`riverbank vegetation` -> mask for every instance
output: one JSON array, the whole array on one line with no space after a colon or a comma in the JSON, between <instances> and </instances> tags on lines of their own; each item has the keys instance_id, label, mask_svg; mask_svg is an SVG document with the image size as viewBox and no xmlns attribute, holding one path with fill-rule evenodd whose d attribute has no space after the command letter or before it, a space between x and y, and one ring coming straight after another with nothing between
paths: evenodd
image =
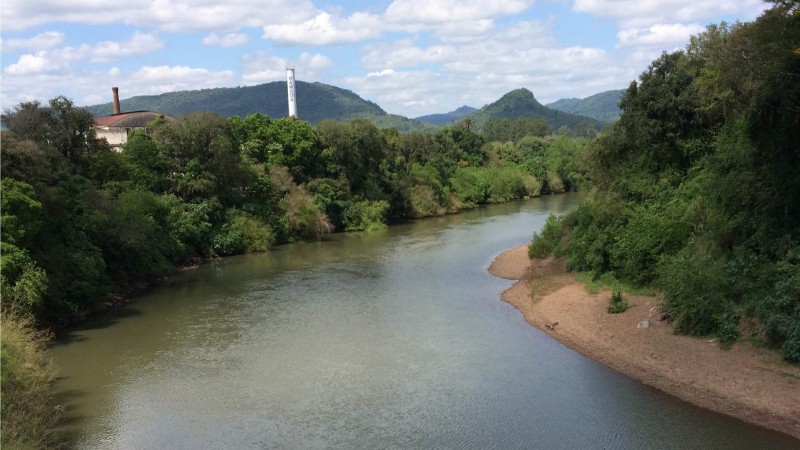
<instances>
[{"instance_id":1,"label":"riverbank vegetation","mask_svg":"<svg viewBox=\"0 0 800 450\"><path fill-rule=\"evenodd\" d=\"M23 103L3 113L2 206L2 304L32 315L40 326L59 328L75 323L92 311L173 271L175 267L211 257L266 250L277 244L320 237L333 231L377 230L394 221L444 214L485 204L577 189L587 180L578 160L589 139L552 133L544 120L507 121L487 125L487 134L468 121L430 133L380 129L366 118L343 122L326 120L314 127L296 118L273 119L260 114L226 118L210 113L197 113L174 119L162 118L150 124L151 132L133 131L122 149L114 149L94 135L92 115L61 96L44 105L37 102Z\"/></svg>"},{"instance_id":2,"label":"riverbank vegetation","mask_svg":"<svg viewBox=\"0 0 800 450\"><path fill-rule=\"evenodd\" d=\"M800 4L796 1L774 1L774 6L753 22L712 26L693 38L685 50L661 55L627 90L621 102L622 115L610 132L592 144L587 155L588 175L595 189L577 211L547 223L541 234L535 235L529 251L535 256L552 252L566 258L569 269L659 288L664 293L666 311L676 332L694 335L715 334L722 343L732 343L742 335L780 349L786 361L800 364L800 145Z\"/></svg>"},{"instance_id":3,"label":"riverbank vegetation","mask_svg":"<svg viewBox=\"0 0 800 450\"><path fill-rule=\"evenodd\" d=\"M0 388L2 392L0 440L4 448L15 449L38 449L55 447L59 439L55 426L59 416L58 411L50 398L50 386L55 377L55 372L46 356L45 346L49 338L48 334L37 330L31 316L5 309L0 315L2 322L2 334L0 338Z\"/></svg>"}]
</instances>

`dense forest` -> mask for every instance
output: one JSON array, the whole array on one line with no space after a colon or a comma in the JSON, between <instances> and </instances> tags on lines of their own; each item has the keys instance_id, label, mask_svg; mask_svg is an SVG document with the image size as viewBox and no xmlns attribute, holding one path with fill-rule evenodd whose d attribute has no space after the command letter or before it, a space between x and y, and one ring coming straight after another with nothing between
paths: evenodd
<instances>
[{"instance_id":1,"label":"dense forest","mask_svg":"<svg viewBox=\"0 0 800 450\"><path fill-rule=\"evenodd\" d=\"M621 101L622 116L609 133L596 140L588 150L586 161L589 178L595 188L581 208L559 220L551 219L541 234L535 235L530 247L531 256L541 256L552 252L567 259L568 269L591 272L595 278L603 278L659 288L665 298L665 309L676 332L694 335L715 334L721 343L729 345L741 337L780 349L787 362L800 363L800 132L800 3L795 0L774 1L774 6L752 23L720 24L692 38L686 50L663 54L627 89Z\"/></svg>"}]
</instances>

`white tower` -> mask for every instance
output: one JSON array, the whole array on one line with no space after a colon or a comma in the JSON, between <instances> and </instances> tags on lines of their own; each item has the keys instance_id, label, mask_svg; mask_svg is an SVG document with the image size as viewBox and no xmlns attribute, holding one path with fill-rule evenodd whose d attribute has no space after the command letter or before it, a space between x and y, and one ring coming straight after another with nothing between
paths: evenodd
<instances>
[{"instance_id":1,"label":"white tower","mask_svg":"<svg viewBox=\"0 0 800 450\"><path fill-rule=\"evenodd\" d=\"M295 91L295 69L292 67L287 67L286 71L287 73L288 104L288 115L292 117L296 117L297 115L296 94Z\"/></svg>"}]
</instances>

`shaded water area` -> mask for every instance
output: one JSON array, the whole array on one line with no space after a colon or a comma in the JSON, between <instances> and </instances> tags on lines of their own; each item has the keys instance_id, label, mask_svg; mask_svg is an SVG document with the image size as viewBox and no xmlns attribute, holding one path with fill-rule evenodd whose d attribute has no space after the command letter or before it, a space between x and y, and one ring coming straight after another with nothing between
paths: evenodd
<instances>
[{"instance_id":1,"label":"shaded water area","mask_svg":"<svg viewBox=\"0 0 800 450\"><path fill-rule=\"evenodd\" d=\"M578 196L569 194L483 208L465 213L395 226L384 232L340 234L321 242L283 246L269 253L229 258L174 277L170 282L133 301L115 317L73 335L51 350L61 376L55 390L66 410L64 422L78 448L292 448L386 449L393 448L513 449L518 448L576 449L585 448L712 449L797 448L799 441L695 407L632 380L574 352L526 323L515 309L500 300L500 293L512 283L490 276L485 269L500 251L528 242L532 231L541 227L549 213L561 213L575 206Z\"/></svg>"}]
</instances>

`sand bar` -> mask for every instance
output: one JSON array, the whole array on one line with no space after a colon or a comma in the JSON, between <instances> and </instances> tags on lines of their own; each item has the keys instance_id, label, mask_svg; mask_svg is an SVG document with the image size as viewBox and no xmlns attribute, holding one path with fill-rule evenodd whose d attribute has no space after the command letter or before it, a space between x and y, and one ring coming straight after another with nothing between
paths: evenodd
<instances>
[{"instance_id":1,"label":"sand bar","mask_svg":"<svg viewBox=\"0 0 800 450\"><path fill-rule=\"evenodd\" d=\"M693 404L791 435L800 439L800 368L783 362L778 352L756 347L745 341L737 343L729 350L723 350L711 337L702 338L674 335L669 323L659 320L659 299L653 297L626 295L630 308L622 314L607 314L609 291L590 295L573 274L566 271L562 262L554 259L529 260L526 245L501 253L488 268L494 276L519 281L502 294L502 299L519 309L527 321L569 347L620 372ZM649 328L637 327L643 319L649 322Z\"/></svg>"}]
</instances>

